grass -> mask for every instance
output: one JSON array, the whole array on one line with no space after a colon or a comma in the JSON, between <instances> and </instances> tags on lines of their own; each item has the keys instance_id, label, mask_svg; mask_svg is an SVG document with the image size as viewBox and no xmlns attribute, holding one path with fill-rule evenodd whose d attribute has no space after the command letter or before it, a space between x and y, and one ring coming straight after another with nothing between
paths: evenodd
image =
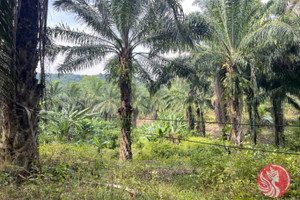
<instances>
[{"instance_id":1,"label":"grass","mask_svg":"<svg viewBox=\"0 0 300 200\"><path fill-rule=\"evenodd\" d=\"M143 141L133 145L134 159L125 163L118 163L118 150L104 149L100 155L95 147L90 145L77 145L54 143L50 145L40 146L40 154L43 170L41 174L33 174L23 180L17 179L12 172L2 172L0 178L0 199L8 200L13 199L125 199L180 199L184 200L191 199L272 199L263 195L259 190L256 182L259 171L265 166L271 163L275 163L285 166L291 174L292 184L289 191L282 197L277 199L300 199L300 161L299 156L272 154L265 154L261 152L239 151L229 155L221 148L186 142L175 145L168 141L148 142ZM189 139L206 142L219 142L203 138L195 137ZM114 188L111 184L117 185L122 188Z\"/></svg>"}]
</instances>

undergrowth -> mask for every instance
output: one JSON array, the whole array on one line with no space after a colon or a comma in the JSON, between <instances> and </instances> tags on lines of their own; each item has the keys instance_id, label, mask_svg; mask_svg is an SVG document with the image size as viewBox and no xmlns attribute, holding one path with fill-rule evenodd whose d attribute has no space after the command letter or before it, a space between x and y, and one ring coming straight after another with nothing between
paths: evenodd
<instances>
[{"instance_id":1,"label":"undergrowth","mask_svg":"<svg viewBox=\"0 0 300 200\"><path fill-rule=\"evenodd\" d=\"M133 145L134 159L125 163L118 163L118 149L103 149L99 154L95 146L87 145L76 145L56 143L47 144L40 147L40 155L43 168L41 173L21 178L10 172L2 172L0 178L0 199L8 200L13 199L124 199L180 199L184 200L191 199L272 199L262 195L257 186L257 175L264 166L273 163L279 164L287 168L292 178L292 183L288 192L282 197L277 199L300 199L300 161L299 156L275 154L247 151L233 151L229 154L222 148L187 142L182 142L178 145L165 141L146 142L142 139ZM202 138L190 138L190 139L204 142L213 141Z\"/></svg>"}]
</instances>

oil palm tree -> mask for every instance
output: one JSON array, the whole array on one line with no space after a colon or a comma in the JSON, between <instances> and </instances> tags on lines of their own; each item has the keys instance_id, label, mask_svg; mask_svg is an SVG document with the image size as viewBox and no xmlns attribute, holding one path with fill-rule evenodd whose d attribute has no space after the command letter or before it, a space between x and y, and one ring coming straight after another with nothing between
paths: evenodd
<instances>
[{"instance_id":1,"label":"oil palm tree","mask_svg":"<svg viewBox=\"0 0 300 200\"><path fill-rule=\"evenodd\" d=\"M54 3L55 8L75 14L80 23L86 24L90 31L86 32L73 30L66 25L62 25L50 30L50 34L55 37L63 39L73 44L72 46L56 46L56 52L63 52L67 54L64 63L57 69L61 72L67 72L86 68L100 62L108 55L114 55L110 60L109 65L111 74L117 77L121 95L121 106L118 110L121 120L120 147L120 155L119 159L122 161L132 158L131 145L131 118L133 110L131 103L132 90L131 86L133 74L138 74L150 80L149 70L153 74L158 71L160 67L168 62L159 55L169 50L172 44L179 44L183 39L187 39L182 23L184 19L182 8L177 0L169 0L165 1L157 0L152 1L148 0L126 0L122 1L114 0L97 0L92 4L87 1L81 0L56 0ZM151 50L139 50L141 46Z\"/></svg>"},{"instance_id":2,"label":"oil palm tree","mask_svg":"<svg viewBox=\"0 0 300 200\"><path fill-rule=\"evenodd\" d=\"M289 30L289 24L274 20L274 17L278 16L287 5L287 0L282 0L270 1L266 4L262 4L260 1L252 0L214 0L210 1L204 0L198 0L197 2L203 7L203 14L194 14L193 18L204 20L209 24L211 31L210 37L205 40L199 47L194 54L203 65L214 66L223 66L215 71L225 70L225 73L219 73L225 77L220 77L224 90L223 97L226 101L228 105L228 111L232 126L232 131L231 138L235 143L240 144L243 137L242 119L243 103L243 97L244 91L250 86L254 88L254 96L257 96L256 83L256 77L255 73L258 69L255 65L255 60L259 58L256 49L265 47L262 44L271 37L277 42L278 37L284 38ZM251 78L249 79L243 75L247 67L251 67Z\"/></svg>"},{"instance_id":3,"label":"oil palm tree","mask_svg":"<svg viewBox=\"0 0 300 200\"><path fill-rule=\"evenodd\" d=\"M187 101L188 96L189 86L186 82L185 80L177 78L178 79L173 80L172 85L172 87L166 89L165 94L163 97L163 99L165 102L165 110L169 110L175 114L178 113L183 113L188 110L188 108L191 102Z\"/></svg>"},{"instance_id":4,"label":"oil palm tree","mask_svg":"<svg viewBox=\"0 0 300 200\"><path fill-rule=\"evenodd\" d=\"M90 110L90 108L86 108L82 110L76 110L75 107L69 105L65 108L59 109L55 107L50 111L44 111L46 110L41 111L41 117L43 121L44 121L50 125L52 131L59 136L60 139L66 138L64 139L69 140L71 139L71 130L73 127L79 130L83 129L82 128L80 124L80 121L94 117L98 115L98 113L88 113Z\"/></svg>"},{"instance_id":5,"label":"oil palm tree","mask_svg":"<svg viewBox=\"0 0 300 200\"><path fill-rule=\"evenodd\" d=\"M211 97L213 96L212 91L211 76L206 72L199 70L198 71L197 75L201 81L201 84L197 84L192 80L189 81L190 89L191 87L189 94L190 102L191 100L194 104L196 109L197 120L196 127L197 132L199 133L201 132L203 137L207 136L206 135L206 127L205 123L204 114L208 107L209 108L213 108L211 101Z\"/></svg>"},{"instance_id":6,"label":"oil palm tree","mask_svg":"<svg viewBox=\"0 0 300 200\"><path fill-rule=\"evenodd\" d=\"M82 108L86 108L89 107L93 111L95 106L99 103L99 94L100 96L104 86L104 82L97 76L85 76L82 81L82 84L80 84L80 90L82 91L80 97L78 95L78 102Z\"/></svg>"},{"instance_id":7,"label":"oil palm tree","mask_svg":"<svg viewBox=\"0 0 300 200\"><path fill-rule=\"evenodd\" d=\"M272 112L274 118L275 132L275 145L277 146L282 145L283 147L285 143L284 128L284 120L283 105L285 100L299 109L299 105L294 101L290 94L298 97L300 96L299 89L300 82L299 81L300 74L299 67L299 53L300 45L299 47L300 33L299 7L300 1L298 0L285 1L286 4L274 18L271 23L267 23L263 28L254 34L260 38L266 38L263 44L263 48L257 48L254 53L260 55L260 60L265 66L260 72L259 81L258 85L265 90L264 94L258 95L256 102L260 103L267 98L271 98Z\"/></svg>"},{"instance_id":8,"label":"oil palm tree","mask_svg":"<svg viewBox=\"0 0 300 200\"><path fill-rule=\"evenodd\" d=\"M274 120L275 130L275 145L278 146L280 145L285 146L284 123L284 114L283 109L284 101L287 100L287 102L291 104L297 109L299 109L299 106L296 101L295 102L291 96L292 95L300 98L300 69L299 67L300 63L300 59L299 55L300 49L299 43L300 35L300 24L299 22L300 18L298 14L294 13L292 9L289 6L281 20L289 24L292 30L293 34L289 37L287 37L284 41L280 41L283 48L278 48L274 43L268 44L269 48L269 52L262 53L262 55L270 60L269 65L266 65L265 69L261 72L259 86L265 90L265 93L259 96L259 100L262 101L266 98L270 98L272 106L272 112Z\"/></svg>"},{"instance_id":9,"label":"oil palm tree","mask_svg":"<svg viewBox=\"0 0 300 200\"><path fill-rule=\"evenodd\" d=\"M194 99L197 95L194 89L195 85L199 86L201 85L199 79L197 75L197 71L194 65L190 65L190 57L186 56L187 57L178 57L169 65L163 68L162 73L160 73L155 82L150 85L149 89L152 95L156 97L158 92L163 92L159 90L162 85L166 85L169 87L163 91L164 95L160 98L165 102L164 110L169 110L174 113L182 113L186 112L187 124L190 130L194 130L195 119L193 109ZM155 102L154 105L158 105Z\"/></svg>"},{"instance_id":10,"label":"oil palm tree","mask_svg":"<svg viewBox=\"0 0 300 200\"><path fill-rule=\"evenodd\" d=\"M176 113L184 113L185 111L186 117L186 121L189 131L193 130L195 126L194 127L195 123L194 109L193 105L194 101L193 102L194 95L189 84L187 84L187 80L181 79L176 78L175 80L171 79L170 81L173 80L172 83L172 87L166 90L166 93L163 98L166 102L166 109L169 109L171 112Z\"/></svg>"},{"instance_id":11,"label":"oil palm tree","mask_svg":"<svg viewBox=\"0 0 300 200\"><path fill-rule=\"evenodd\" d=\"M0 68L1 72L0 91L2 107L1 113L3 117L1 125L2 132L1 155L2 165L16 165L24 168L28 171L37 163L39 154L37 144L40 103L41 96L43 95L44 81L43 76L40 84L36 78L36 70L38 65L38 61L43 59L45 43L45 32L48 1L44 0L19 1L5 0L0 2L0 19L1 29L0 47L1 54L0 58L1 66ZM43 62L41 61L42 75L44 71L43 68Z\"/></svg>"},{"instance_id":12,"label":"oil palm tree","mask_svg":"<svg viewBox=\"0 0 300 200\"><path fill-rule=\"evenodd\" d=\"M52 109L55 104L60 103L60 97L62 96L63 92L63 88L61 86L61 82L56 80L52 81L54 82L49 82L47 85L45 93L46 94L44 102L40 105L43 107L44 105L44 109Z\"/></svg>"},{"instance_id":13,"label":"oil palm tree","mask_svg":"<svg viewBox=\"0 0 300 200\"><path fill-rule=\"evenodd\" d=\"M103 88L101 95L98 97L97 98L98 103L94 106L93 110L101 113L101 115L105 117L106 120L111 120L113 116L114 117L116 116L118 109L118 104L119 94L116 89L118 89L111 84L110 84Z\"/></svg>"},{"instance_id":14,"label":"oil palm tree","mask_svg":"<svg viewBox=\"0 0 300 200\"><path fill-rule=\"evenodd\" d=\"M49 84L49 86L46 90L46 96L50 98L53 97L60 95L63 91L62 87L61 86L61 82L56 80L53 81L53 82Z\"/></svg>"}]
</instances>

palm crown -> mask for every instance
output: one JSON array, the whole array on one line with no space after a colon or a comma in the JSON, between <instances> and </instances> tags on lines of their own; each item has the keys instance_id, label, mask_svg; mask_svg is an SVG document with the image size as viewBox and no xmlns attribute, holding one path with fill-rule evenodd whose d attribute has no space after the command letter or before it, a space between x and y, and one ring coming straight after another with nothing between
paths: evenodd
<instances>
[{"instance_id":1,"label":"palm crown","mask_svg":"<svg viewBox=\"0 0 300 200\"><path fill-rule=\"evenodd\" d=\"M73 45L67 46L56 45L52 53L62 52L67 54L64 62L57 70L64 72L79 70L97 64L110 54L115 55L108 64L113 64L108 69L111 73L116 72L120 58L125 58L130 60L138 73L146 78L145 72L151 68L153 72L158 72L160 66L168 61L158 54L166 51L170 48L171 44L178 43L182 37L181 30L180 20L183 20L182 11L179 5L174 1L160 1L138 0L125 1L109 0L97 0L95 4L91 4L84 0L57 0L54 4L55 8L74 13L77 19L90 29L86 32L72 29L66 25L61 25L49 30L52 36L65 40ZM150 49L149 51L141 50L140 45L145 49Z\"/></svg>"}]
</instances>

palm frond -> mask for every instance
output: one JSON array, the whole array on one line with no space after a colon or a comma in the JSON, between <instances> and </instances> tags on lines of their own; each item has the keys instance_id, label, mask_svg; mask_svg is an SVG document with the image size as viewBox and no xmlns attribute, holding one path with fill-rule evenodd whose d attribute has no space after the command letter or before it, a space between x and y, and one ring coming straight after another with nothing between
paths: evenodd
<instances>
[{"instance_id":1,"label":"palm frond","mask_svg":"<svg viewBox=\"0 0 300 200\"><path fill-rule=\"evenodd\" d=\"M110 6L111 15L118 30L119 30L121 37L124 41L125 43L129 42L129 37L130 31L133 27L137 25L138 21L141 16L149 6L149 1L145 0L126 0L124 1L112 0Z\"/></svg>"},{"instance_id":2,"label":"palm frond","mask_svg":"<svg viewBox=\"0 0 300 200\"><path fill-rule=\"evenodd\" d=\"M60 10L75 13L78 21L80 21L85 24L99 34L106 38L110 40L118 40L118 36L114 33L112 24L112 20L109 14L109 12L99 12L93 5L88 3L88 1L82 0L56 0L53 5L58 10ZM98 8L103 10L107 10L106 6L107 6L104 1L99 1ZM100 4L103 3L105 4Z\"/></svg>"},{"instance_id":3,"label":"palm frond","mask_svg":"<svg viewBox=\"0 0 300 200\"><path fill-rule=\"evenodd\" d=\"M287 97L288 103L292 105L293 105L293 107L297 109L299 112L300 110L300 106L292 97L288 96Z\"/></svg>"},{"instance_id":4,"label":"palm frond","mask_svg":"<svg viewBox=\"0 0 300 200\"><path fill-rule=\"evenodd\" d=\"M98 46L88 45L84 45L86 46L65 47L63 47L63 50L66 51L66 55L67 55L63 64L59 66L58 71L63 73L76 71L79 70L95 66L101 62L105 56L111 53L114 53L114 51L106 46L96 45Z\"/></svg>"},{"instance_id":5,"label":"palm frond","mask_svg":"<svg viewBox=\"0 0 300 200\"><path fill-rule=\"evenodd\" d=\"M13 0L9 0L7 1L1 1L0 4L0 60L0 100L3 100L3 98L11 98L11 93L13 90L13 80L14 62L13 53L15 49L14 44L13 34L14 6L14 2Z\"/></svg>"},{"instance_id":6,"label":"palm frond","mask_svg":"<svg viewBox=\"0 0 300 200\"><path fill-rule=\"evenodd\" d=\"M115 45L111 42L112 41L106 40L98 36L84 32L85 31L74 30L72 29L68 26L64 24L59 24L61 25L54 27L56 28L48 28L48 35L57 39L62 40L67 40L70 42L77 44L82 44L80 45L87 44L109 44L113 46Z\"/></svg>"}]
</instances>

